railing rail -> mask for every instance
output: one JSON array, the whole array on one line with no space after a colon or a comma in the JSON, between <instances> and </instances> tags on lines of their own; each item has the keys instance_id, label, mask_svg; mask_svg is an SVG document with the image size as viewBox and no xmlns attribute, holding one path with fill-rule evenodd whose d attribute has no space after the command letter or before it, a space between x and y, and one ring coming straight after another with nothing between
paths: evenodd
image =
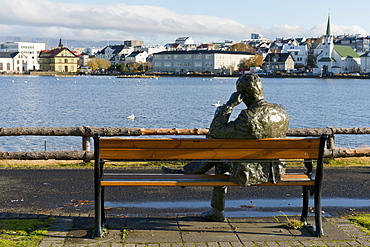
<instances>
[{"instance_id":1,"label":"railing rail","mask_svg":"<svg viewBox=\"0 0 370 247\"><path fill-rule=\"evenodd\" d=\"M24 136L28 135L33 136L82 136L82 150L78 151L55 151L33 152L0 152L0 159L15 159L30 160L47 159L70 160L81 160L88 161L94 158L91 149L91 138L94 133L98 133L102 136L133 136L156 135L208 135L208 129L201 129L197 128L189 129L183 129L171 128L161 129L114 127L95 127L84 126L80 127L26 127L0 128L0 136ZM319 136L324 133L329 135L329 139L325 155L327 157L369 156L370 156L370 149L347 149L335 147L335 135L346 134L370 134L370 127L349 128L326 127L328 128L292 128L287 131L287 136L305 137L312 136Z\"/></svg>"}]
</instances>

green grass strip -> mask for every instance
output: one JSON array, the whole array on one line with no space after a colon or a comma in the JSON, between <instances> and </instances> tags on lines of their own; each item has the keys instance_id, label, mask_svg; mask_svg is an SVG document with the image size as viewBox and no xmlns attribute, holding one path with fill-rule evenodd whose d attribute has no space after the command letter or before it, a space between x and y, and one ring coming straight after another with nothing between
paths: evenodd
<instances>
[{"instance_id":1,"label":"green grass strip","mask_svg":"<svg viewBox=\"0 0 370 247\"><path fill-rule=\"evenodd\" d=\"M54 218L47 219L20 219L4 220L0 220L0 246L5 247L37 247L40 243L43 238L47 233L48 229L52 224L54 222Z\"/></svg>"}]
</instances>

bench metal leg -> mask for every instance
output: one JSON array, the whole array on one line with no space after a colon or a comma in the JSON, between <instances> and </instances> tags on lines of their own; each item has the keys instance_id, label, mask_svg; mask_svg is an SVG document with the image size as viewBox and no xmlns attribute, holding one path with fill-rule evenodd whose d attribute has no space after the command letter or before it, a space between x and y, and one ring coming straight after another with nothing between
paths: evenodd
<instances>
[{"instance_id":1,"label":"bench metal leg","mask_svg":"<svg viewBox=\"0 0 370 247\"><path fill-rule=\"evenodd\" d=\"M104 208L102 208L102 192L101 194L102 189L99 181L99 187L98 185L95 189L95 222L94 237L97 238L101 238L102 236L103 231L102 224L102 210L104 210Z\"/></svg>"},{"instance_id":2,"label":"bench metal leg","mask_svg":"<svg viewBox=\"0 0 370 247\"><path fill-rule=\"evenodd\" d=\"M308 214L309 196L309 190L308 186L302 186L303 199L303 203L301 216L300 221L303 222L308 223Z\"/></svg>"},{"instance_id":3,"label":"bench metal leg","mask_svg":"<svg viewBox=\"0 0 370 247\"><path fill-rule=\"evenodd\" d=\"M315 189L313 194L314 198L314 209L315 225L313 226L311 225L310 227L314 234L319 237L324 235L323 230L322 224L322 220L321 197L321 190L319 189ZM314 188L310 188L310 186L303 186L303 204L301 218L301 222L304 222L308 224L308 213L309 197L311 190L313 191Z\"/></svg>"},{"instance_id":4,"label":"bench metal leg","mask_svg":"<svg viewBox=\"0 0 370 247\"><path fill-rule=\"evenodd\" d=\"M102 219L101 217L102 222L101 223L102 227L104 227L106 223L105 211L104 200L105 188L103 185L101 188L101 213L102 217L101 215Z\"/></svg>"},{"instance_id":5,"label":"bench metal leg","mask_svg":"<svg viewBox=\"0 0 370 247\"><path fill-rule=\"evenodd\" d=\"M322 217L321 198L321 191L320 189L316 189L314 195L314 203L315 221L315 228L316 226L315 232L316 236L318 236L319 237L324 235L322 224Z\"/></svg>"},{"instance_id":6,"label":"bench metal leg","mask_svg":"<svg viewBox=\"0 0 370 247\"><path fill-rule=\"evenodd\" d=\"M102 175L102 167L104 163L100 160L100 149L99 136L98 134L94 134L94 185L95 213L94 224L95 228L94 229L94 237L97 238L101 238L103 234L103 230L102 225L104 219L102 218L104 207L104 203L103 190L100 182Z\"/></svg>"}]
</instances>

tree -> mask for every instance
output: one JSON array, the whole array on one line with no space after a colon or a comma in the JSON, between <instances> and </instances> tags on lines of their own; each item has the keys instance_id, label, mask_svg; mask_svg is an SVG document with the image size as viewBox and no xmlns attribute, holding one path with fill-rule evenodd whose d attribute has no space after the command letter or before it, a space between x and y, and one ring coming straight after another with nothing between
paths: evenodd
<instances>
[{"instance_id":1,"label":"tree","mask_svg":"<svg viewBox=\"0 0 370 247\"><path fill-rule=\"evenodd\" d=\"M128 68L129 68L130 72L137 72L140 65L141 64L135 63L129 63L131 64L127 64Z\"/></svg>"},{"instance_id":2,"label":"tree","mask_svg":"<svg viewBox=\"0 0 370 247\"><path fill-rule=\"evenodd\" d=\"M115 66L115 70L120 72L123 73L129 72L129 71L128 67L124 64L122 63L117 64Z\"/></svg>"},{"instance_id":3,"label":"tree","mask_svg":"<svg viewBox=\"0 0 370 247\"><path fill-rule=\"evenodd\" d=\"M310 54L307 59L307 68L314 68L316 65L316 61L317 57L313 54Z\"/></svg>"},{"instance_id":4,"label":"tree","mask_svg":"<svg viewBox=\"0 0 370 247\"><path fill-rule=\"evenodd\" d=\"M264 61L263 56L257 54L252 57L248 59L243 59L239 66L239 68L245 68L256 67L260 67L262 66Z\"/></svg>"},{"instance_id":5,"label":"tree","mask_svg":"<svg viewBox=\"0 0 370 247\"><path fill-rule=\"evenodd\" d=\"M110 62L107 60L100 58L94 58L90 60L87 64L88 67L91 67L92 70L103 69L108 69L110 66Z\"/></svg>"},{"instance_id":6,"label":"tree","mask_svg":"<svg viewBox=\"0 0 370 247\"><path fill-rule=\"evenodd\" d=\"M256 54L256 53L255 49L251 46L244 43L238 43L231 45L228 49L228 51L234 51L249 52L255 54Z\"/></svg>"}]
</instances>

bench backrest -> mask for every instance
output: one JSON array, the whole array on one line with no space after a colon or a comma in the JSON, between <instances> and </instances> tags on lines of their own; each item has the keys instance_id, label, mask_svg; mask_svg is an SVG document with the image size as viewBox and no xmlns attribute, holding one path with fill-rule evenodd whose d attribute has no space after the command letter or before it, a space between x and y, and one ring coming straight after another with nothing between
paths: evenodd
<instances>
[{"instance_id":1,"label":"bench backrest","mask_svg":"<svg viewBox=\"0 0 370 247\"><path fill-rule=\"evenodd\" d=\"M95 138L95 149L100 149L100 159L115 160L125 160L129 161L138 160L154 161L159 160L241 160L290 159L319 159L321 149L323 156L324 144L323 136L319 138L274 138L245 140L235 139L187 139L141 138Z\"/></svg>"}]
</instances>

